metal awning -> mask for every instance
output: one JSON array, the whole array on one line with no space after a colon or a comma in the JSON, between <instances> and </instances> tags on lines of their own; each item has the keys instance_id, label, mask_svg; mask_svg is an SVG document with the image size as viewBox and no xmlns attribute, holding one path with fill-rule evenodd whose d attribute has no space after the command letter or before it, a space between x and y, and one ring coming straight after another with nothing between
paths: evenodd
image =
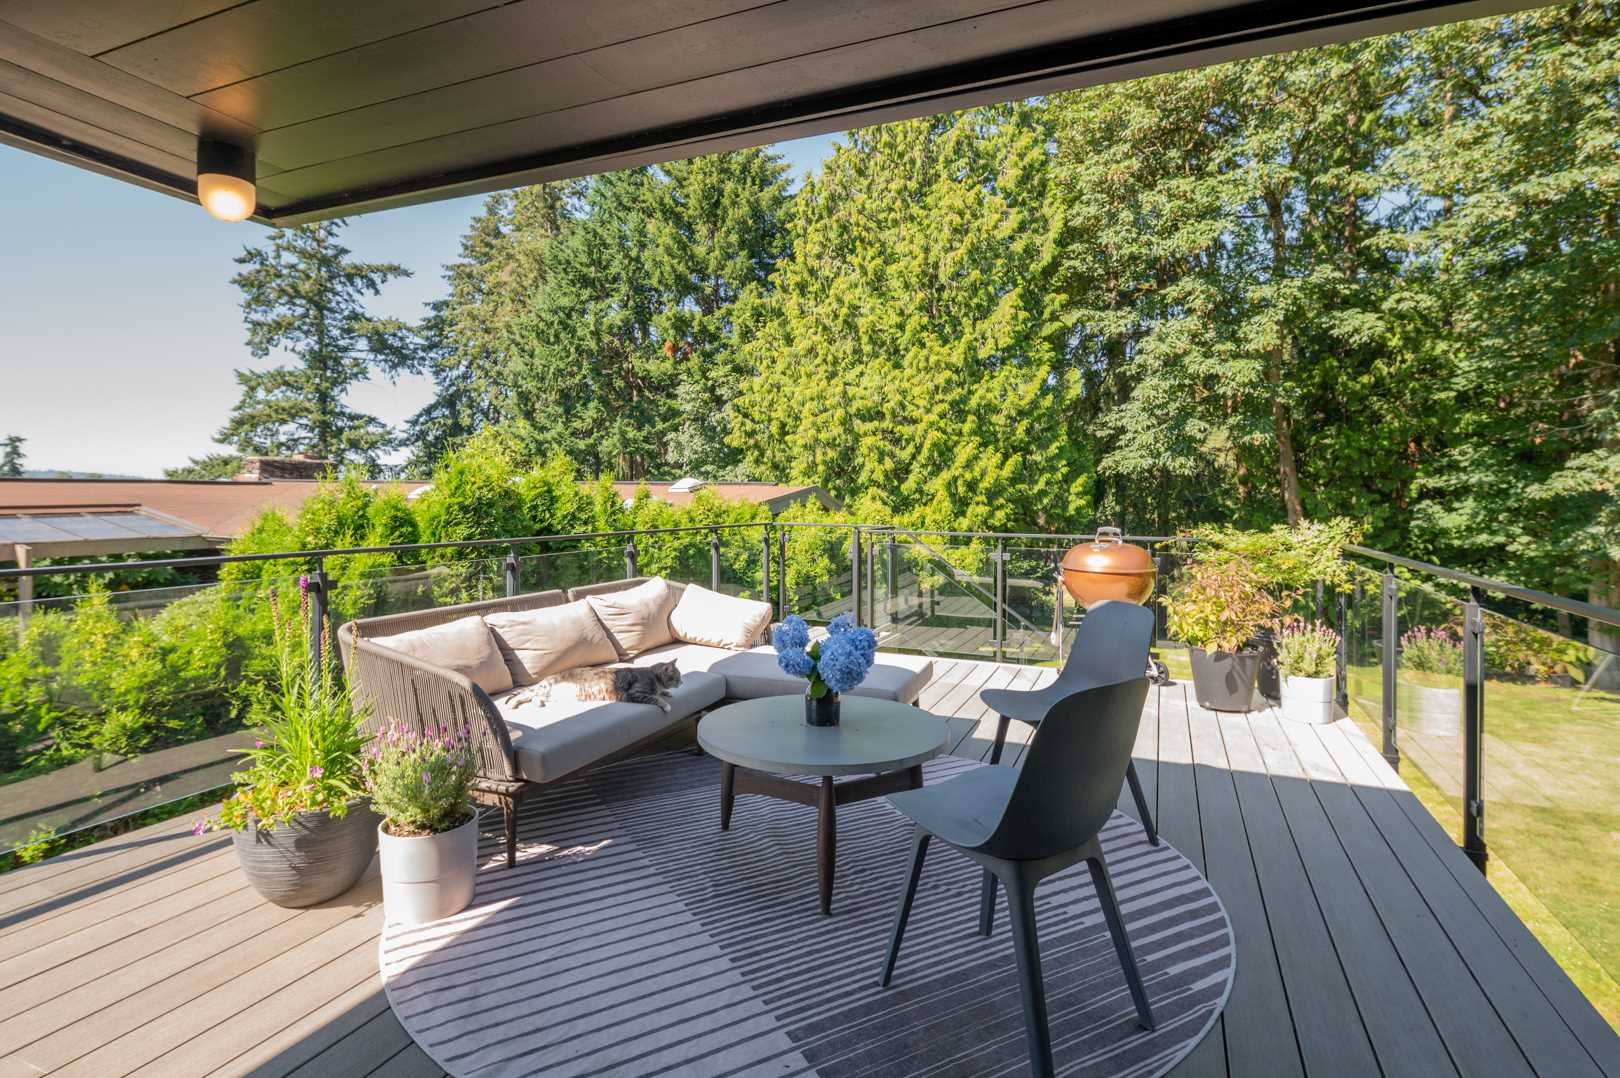
<instances>
[{"instance_id":1,"label":"metal awning","mask_svg":"<svg viewBox=\"0 0 1620 1078\"><path fill-rule=\"evenodd\" d=\"M15 561L21 564L35 559L74 556L86 557L121 553L207 549L217 545L196 526L151 510L134 506L107 507L10 509L0 512L0 562Z\"/></svg>"},{"instance_id":2,"label":"metal awning","mask_svg":"<svg viewBox=\"0 0 1620 1078\"><path fill-rule=\"evenodd\" d=\"M260 221L285 224L710 153L1530 6L1511 2L1287 2L1009 0L513 0L0 0L0 140L182 197L193 198L197 138L221 139L256 149Z\"/></svg>"}]
</instances>

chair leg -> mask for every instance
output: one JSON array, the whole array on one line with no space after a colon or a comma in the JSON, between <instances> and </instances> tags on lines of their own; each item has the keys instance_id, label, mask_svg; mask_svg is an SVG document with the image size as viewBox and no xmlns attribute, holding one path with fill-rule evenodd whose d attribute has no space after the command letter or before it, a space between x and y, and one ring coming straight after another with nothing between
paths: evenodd
<instances>
[{"instance_id":1,"label":"chair leg","mask_svg":"<svg viewBox=\"0 0 1620 1078\"><path fill-rule=\"evenodd\" d=\"M1143 828L1151 845L1158 846L1160 841L1154 819L1148 805L1133 760L1127 765L1126 779L1138 810Z\"/></svg>"},{"instance_id":2,"label":"chair leg","mask_svg":"<svg viewBox=\"0 0 1620 1078\"><path fill-rule=\"evenodd\" d=\"M880 980L880 986L886 988L890 984L920 877L926 853L931 836L921 828L917 826L912 858Z\"/></svg>"},{"instance_id":3,"label":"chair leg","mask_svg":"<svg viewBox=\"0 0 1620 1078\"><path fill-rule=\"evenodd\" d=\"M517 809L517 803L515 798L507 797L502 800L504 819L504 833L506 849L507 868L514 868L516 863Z\"/></svg>"},{"instance_id":4,"label":"chair leg","mask_svg":"<svg viewBox=\"0 0 1620 1078\"><path fill-rule=\"evenodd\" d=\"M984 869L981 890L979 926L979 935L987 937L992 934L997 887L997 880L994 873Z\"/></svg>"},{"instance_id":5,"label":"chair leg","mask_svg":"<svg viewBox=\"0 0 1620 1078\"><path fill-rule=\"evenodd\" d=\"M1054 1071L1033 898L1035 881L1028 879L1015 868L1010 867L1005 879L1020 989L1024 1012L1031 1074L1036 1078L1049 1078Z\"/></svg>"},{"instance_id":6,"label":"chair leg","mask_svg":"<svg viewBox=\"0 0 1620 1078\"><path fill-rule=\"evenodd\" d=\"M998 725L988 762L992 765L998 764L1003 752L1005 741L1010 725L1010 720L1006 715L998 716Z\"/></svg>"},{"instance_id":7,"label":"chair leg","mask_svg":"<svg viewBox=\"0 0 1620 1078\"><path fill-rule=\"evenodd\" d=\"M1146 1030L1152 1031L1156 1028L1154 1019L1120 912L1104 859L1100 853L1095 857L1087 859L1095 889L1138 1015L1139 1024Z\"/></svg>"}]
</instances>

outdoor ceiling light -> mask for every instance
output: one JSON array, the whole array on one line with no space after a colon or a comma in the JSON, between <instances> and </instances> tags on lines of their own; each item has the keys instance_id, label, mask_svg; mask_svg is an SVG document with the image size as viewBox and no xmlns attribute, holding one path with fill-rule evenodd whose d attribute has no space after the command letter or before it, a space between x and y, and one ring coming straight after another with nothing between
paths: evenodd
<instances>
[{"instance_id":1,"label":"outdoor ceiling light","mask_svg":"<svg viewBox=\"0 0 1620 1078\"><path fill-rule=\"evenodd\" d=\"M255 153L250 149L220 141L200 139L197 151L197 195L202 206L215 218L226 221L240 221L252 215L256 205L255 172Z\"/></svg>"}]
</instances>

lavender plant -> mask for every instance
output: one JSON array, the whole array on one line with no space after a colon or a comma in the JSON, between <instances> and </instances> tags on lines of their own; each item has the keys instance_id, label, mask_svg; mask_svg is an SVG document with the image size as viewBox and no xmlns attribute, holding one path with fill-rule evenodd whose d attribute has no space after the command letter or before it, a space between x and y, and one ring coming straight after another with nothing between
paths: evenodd
<instances>
[{"instance_id":1,"label":"lavender plant","mask_svg":"<svg viewBox=\"0 0 1620 1078\"><path fill-rule=\"evenodd\" d=\"M1400 637L1399 664L1401 669L1421 673L1455 676L1462 676L1463 660L1461 641L1449 627L1431 628L1418 627L1408 631Z\"/></svg>"},{"instance_id":2,"label":"lavender plant","mask_svg":"<svg viewBox=\"0 0 1620 1078\"><path fill-rule=\"evenodd\" d=\"M1295 620L1273 636L1279 669L1284 676L1315 678L1326 678L1335 676L1340 636L1336 631L1319 622L1306 623Z\"/></svg>"},{"instance_id":3,"label":"lavender plant","mask_svg":"<svg viewBox=\"0 0 1620 1078\"><path fill-rule=\"evenodd\" d=\"M374 810L383 816L387 834L399 837L422 836L450 831L463 824L471 817L470 790L476 764L469 729L444 726L424 732L402 724L392 724L372 742L365 752L364 774Z\"/></svg>"}]
</instances>

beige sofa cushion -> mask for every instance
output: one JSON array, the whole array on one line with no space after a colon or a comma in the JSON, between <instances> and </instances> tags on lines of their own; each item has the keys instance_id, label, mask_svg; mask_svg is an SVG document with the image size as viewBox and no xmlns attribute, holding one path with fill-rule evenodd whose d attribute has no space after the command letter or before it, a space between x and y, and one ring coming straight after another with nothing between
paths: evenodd
<instances>
[{"instance_id":1,"label":"beige sofa cushion","mask_svg":"<svg viewBox=\"0 0 1620 1078\"><path fill-rule=\"evenodd\" d=\"M544 706L526 704L513 707L507 702L511 697L495 699L496 706L508 725L519 770L531 782L550 782L593 764L636 743L679 728L696 713L719 702L724 695L725 679L695 671L670 693L671 710L667 713L652 705L612 702L557 701Z\"/></svg>"},{"instance_id":2,"label":"beige sofa cushion","mask_svg":"<svg viewBox=\"0 0 1620 1078\"><path fill-rule=\"evenodd\" d=\"M685 642L744 651L758 643L771 618L772 608L768 603L727 595L687 583L669 616L669 622L674 638Z\"/></svg>"},{"instance_id":3,"label":"beige sofa cushion","mask_svg":"<svg viewBox=\"0 0 1620 1078\"><path fill-rule=\"evenodd\" d=\"M676 604L676 595L666 580L656 577L632 588L603 594L591 594L586 600L619 649L621 657L630 658L674 640L668 617Z\"/></svg>"},{"instance_id":4,"label":"beige sofa cushion","mask_svg":"<svg viewBox=\"0 0 1620 1078\"><path fill-rule=\"evenodd\" d=\"M611 639L586 599L538 610L484 615L484 620L493 632L514 684L524 686L561 670L618 661L618 654Z\"/></svg>"},{"instance_id":5,"label":"beige sofa cushion","mask_svg":"<svg viewBox=\"0 0 1620 1078\"><path fill-rule=\"evenodd\" d=\"M373 642L463 675L492 695L510 689L515 682L493 634L482 617L473 614L441 625L378 638Z\"/></svg>"}]
</instances>

